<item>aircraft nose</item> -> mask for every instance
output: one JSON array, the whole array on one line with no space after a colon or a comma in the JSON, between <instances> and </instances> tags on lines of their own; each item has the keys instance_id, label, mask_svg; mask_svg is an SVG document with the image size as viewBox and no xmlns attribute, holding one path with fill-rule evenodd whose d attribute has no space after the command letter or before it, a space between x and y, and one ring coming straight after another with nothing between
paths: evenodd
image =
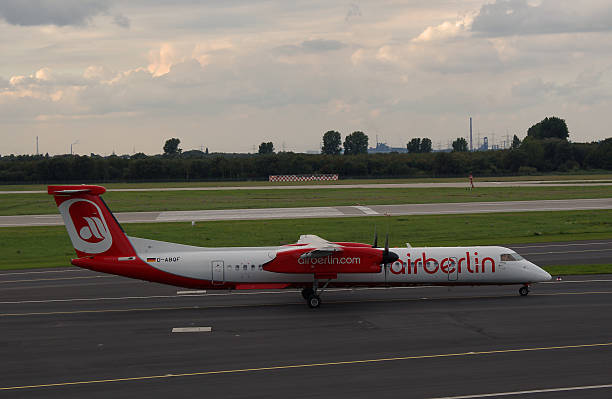
<instances>
[{"instance_id":1,"label":"aircraft nose","mask_svg":"<svg viewBox=\"0 0 612 399\"><path fill-rule=\"evenodd\" d=\"M532 270L535 272L536 276L536 281L539 282L550 281L553 277L547 272L543 269L536 265L530 262L531 264Z\"/></svg>"}]
</instances>

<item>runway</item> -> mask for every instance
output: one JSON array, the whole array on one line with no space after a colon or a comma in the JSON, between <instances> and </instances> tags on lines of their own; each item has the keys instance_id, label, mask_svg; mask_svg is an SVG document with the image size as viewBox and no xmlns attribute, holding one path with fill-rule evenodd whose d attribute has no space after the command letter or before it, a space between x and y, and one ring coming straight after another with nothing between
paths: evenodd
<instances>
[{"instance_id":1,"label":"runway","mask_svg":"<svg viewBox=\"0 0 612 399\"><path fill-rule=\"evenodd\" d=\"M289 183L282 184L274 183L267 185L241 186L216 186L194 187L167 187L106 189L110 192L139 192L162 191L221 191L244 190L283 190L312 189L381 188L464 188L469 186L466 178L466 182L395 183L333 184L335 183L321 184L293 185ZM521 181L480 181L476 180L474 184L478 187L530 187L545 186L549 187L562 186L583 186L588 185L607 186L612 184L609 180L555 180ZM43 190L0 190L0 194L38 194L48 192Z\"/></svg>"},{"instance_id":2,"label":"runway","mask_svg":"<svg viewBox=\"0 0 612 399\"><path fill-rule=\"evenodd\" d=\"M354 206L320 207L280 208L213 210L150 212L137 212L115 213L120 223L141 223L195 221L230 220L285 219L310 218L321 218L388 215L392 216L409 215L430 215L476 213L511 212L547 211L590 210L612 209L612 198L592 199L548 200L450 203ZM50 215L34 215L0 216L0 227L27 226L41 226L64 225L59 213Z\"/></svg>"},{"instance_id":3,"label":"runway","mask_svg":"<svg viewBox=\"0 0 612 399\"><path fill-rule=\"evenodd\" d=\"M48 270L29 270L0 273L0 354L0 396L10 398L108 398L204 396L218 398L353 397L357 398L390 397L431 398L499 393L528 398L610 397L612 393L612 332L612 277L608 275L576 277L534 286L529 297L518 297L517 286L467 287L420 287L416 288L337 290L324 293L321 309L307 309L297 291L239 292L215 292L199 293L71 268ZM173 332L197 327L201 332Z\"/></svg>"}]
</instances>

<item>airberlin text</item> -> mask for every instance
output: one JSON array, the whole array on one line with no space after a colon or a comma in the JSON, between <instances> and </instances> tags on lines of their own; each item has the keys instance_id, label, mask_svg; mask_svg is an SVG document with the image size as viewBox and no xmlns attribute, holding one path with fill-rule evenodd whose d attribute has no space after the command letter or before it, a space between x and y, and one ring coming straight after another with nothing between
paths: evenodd
<instances>
[{"instance_id":1,"label":"airberlin text","mask_svg":"<svg viewBox=\"0 0 612 399\"><path fill-rule=\"evenodd\" d=\"M428 274L434 274L439 271L446 274L457 273L484 273L488 270L493 273L497 272L495 261L492 257L485 257L479 260L477 251L470 255L470 252L466 252L464 257L459 258L455 257L447 257L440 260L432 257L428 257L426 253L422 252L423 254L412 260L410 253L405 260L400 259L392 264L389 269L392 274L418 274L419 269Z\"/></svg>"},{"instance_id":2,"label":"airberlin text","mask_svg":"<svg viewBox=\"0 0 612 399\"><path fill-rule=\"evenodd\" d=\"M324 264L328 265L349 264L361 264L361 257L334 257L326 256L328 257L310 258L298 258L298 264Z\"/></svg>"}]
</instances>

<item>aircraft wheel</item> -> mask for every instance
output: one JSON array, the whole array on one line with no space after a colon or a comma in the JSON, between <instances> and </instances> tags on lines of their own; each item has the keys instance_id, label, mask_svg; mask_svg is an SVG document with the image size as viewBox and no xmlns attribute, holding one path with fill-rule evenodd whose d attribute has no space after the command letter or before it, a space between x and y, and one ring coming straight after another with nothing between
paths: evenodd
<instances>
[{"instance_id":1,"label":"aircraft wheel","mask_svg":"<svg viewBox=\"0 0 612 399\"><path fill-rule=\"evenodd\" d=\"M309 296L307 302L309 307L312 308L318 308L320 305L321 301L319 296L314 294Z\"/></svg>"},{"instance_id":2,"label":"aircraft wheel","mask_svg":"<svg viewBox=\"0 0 612 399\"><path fill-rule=\"evenodd\" d=\"M529 290L528 286L524 286L519 289L519 294L522 296L527 296L529 292Z\"/></svg>"},{"instance_id":3,"label":"aircraft wheel","mask_svg":"<svg viewBox=\"0 0 612 399\"><path fill-rule=\"evenodd\" d=\"M308 300L310 296L314 294L313 289L308 287L307 288L303 288L301 292L302 295L305 300Z\"/></svg>"}]
</instances>

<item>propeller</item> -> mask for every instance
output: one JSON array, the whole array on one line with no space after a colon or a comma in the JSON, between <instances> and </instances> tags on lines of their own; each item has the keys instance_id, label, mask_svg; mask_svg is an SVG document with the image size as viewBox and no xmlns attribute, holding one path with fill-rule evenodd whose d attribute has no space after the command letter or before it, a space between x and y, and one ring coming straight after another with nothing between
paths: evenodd
<instances>
[{"instance_id":1,"label":"propeller","mask_svg":"<svg viewBox=\"0 0 612 399\"><path fill-rule=\"evenodd\" d=\"M375 229L374 242L372 246L373 248L377 248L378 246L378 237L376 225L375 224Z\"/></svg>"},{"instance_id":2,"label":"propeller","mask_svg":"<svg viewBox=\"0 0 612 399\"><path fill-rule=\"evenodd\" d=\"M389 264L394 262L398 260L399 256L395 253L389 251L389 233L387 232L385 243L385 248L383 252L382 260L382 264Z\"/></svg>"}]
</instances>

